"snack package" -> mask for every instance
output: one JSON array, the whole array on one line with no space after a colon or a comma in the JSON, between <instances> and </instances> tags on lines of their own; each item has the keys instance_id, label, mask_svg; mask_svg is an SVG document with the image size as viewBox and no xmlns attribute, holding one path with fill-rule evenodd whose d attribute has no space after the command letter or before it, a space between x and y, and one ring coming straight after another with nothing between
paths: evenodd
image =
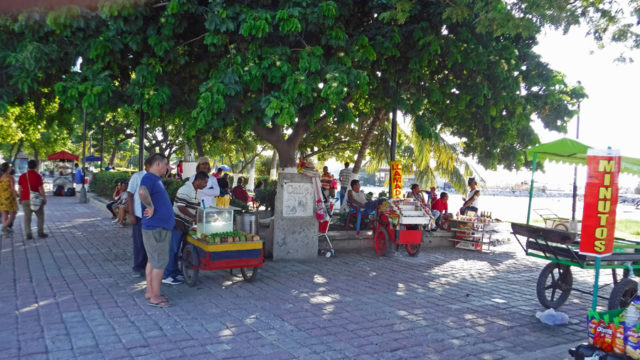
<instances>
[{"instance_id":1,"label":"snack package","mask_svg":"<svg viewBox=\"0 0 640 360\"><path fill-rule=\"evenodd\" d=\"M612 346L614 352L620 354L624 354L625 350L625 344L624 340L625 334L624 325L620 324L618 318L616 317L613 322L609 323L609 327L612 331Z\"/></svg>"},{"instance_id":2,"label":"snack package","mask_svg":"<svg viewBox=\"0 0 640 360\"><path fill-rule=\"evenodd\" d=\"M636 327L626 330L626 341L625 354L633 359L640 359L640 325L636 325Z\"/></svg>"},{"instance_id":3,"label":"snack package","mask_svg":"<svg viewBox=\"0 0 640 360\"><path fill-rule=\"evenodd\" d=\"M600 321L595 333L594 338L594 343L597 347L606 352L610 352L613 351L613 333L609 326L609 316L604 314L604 319Z\"/></svg>"},{"instance_id":4,"label":"snack package","mask_svg":"<svg viewBox=\"0 0 640 360\"><path fill-rule=\"evenodd\" d=\"M588 342L591 346L592 345L594 344L594 338L596 331L597 328L600 322L600 319L598 313L592 310L589 310L588 315Z\"/></svg>"}]
</instances>

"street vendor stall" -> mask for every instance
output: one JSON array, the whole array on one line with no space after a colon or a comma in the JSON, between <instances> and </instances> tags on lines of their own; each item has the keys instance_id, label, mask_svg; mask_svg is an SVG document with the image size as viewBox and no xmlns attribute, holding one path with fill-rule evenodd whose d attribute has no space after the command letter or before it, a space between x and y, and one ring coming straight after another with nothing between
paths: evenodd
<instances>
[{"instance_id":1,"label":"street vendor stall","mask_svg":"<svg viewBox=\"0 0 640 360\"><path fill-rule=\"evenodd\" d=\"M195 229L191 230L186 238L186 244L182 254L182 269L186 283L190 286L195 286L198 280L199 271L230 269L240 268L243 278L247 281L253 281L258 273L258 268L264 265L264 247L258 236L241 231L233 230L233 213L237 208L226 206L218 201L219 207L199 208L197 215L197 225Z\"/></svg>"},{"instance_id":2,"label":"street vendor stall","mask_svg":"<svg viewBox=\"0 0 640 360\"><path fill-rule=\"evenodd\" d=\"M461 215L454 219L450 220L451 230L455 236L449 240L454 241L456 248L479 251L490 250L492 235L496 230L498 222L487 214L481 214L481 216L467 216Z\"/></svg>"},{"instance_id":3,"label":"street vendor stall","mask_svg":"<svg viewBox=\"0 0 640 360\"><path fill-rule=\"evenodd\" d=\"M396 249L401 245L405 245L407 253L412 256L416 256L419 252L422 239L423 230L428 230L434 219L427 212L423 205L412 199L390 199L380 205L373 221L373 233L375 248L380 255L387 255Z\"/></svg>"},{"instance_id":4,"label":"street vendor stall","mask_svg":"<svg viewBox=\"0 0 640 360\"><path fill-rule=\"evenodd\" d=\"M617 172L640 175L640 159L618 156L595 154L591 147L567 138L557 140L528 149L527 156L532 159L532 175L526 224L512 224L513 232L528 256L542 258L551 261L542 271L538 279L538 297L541 304L546 307L557 307L563 304L572 288L571 266L594 269L595 273L592 307L595 311L598 295L598 279L601 266L614 270L613 275L614 288L609 299L609 307L624 307L636 293L637 283L628 278L630 271L626 271L622 280L618 281L615 269L640 269L640 254L636 254L636 249L640 250L640 242L616 238L612 238L607 251L600 255L585 251L584 239L591 240L593 233L586 235L577 231L565 231L539 228L529 225L533 192L536 162L547 160L577 165L586 165L589 158L606 158L607 164L617 159L617 166L606 170L600 169L602 174L590 174L587 180L587 190L591 183L606 176L608 183L595 191L606 196L613 203L605 208L612 214L599 211L591 213L583 212L583 217L594 217L599 215L604 219L614 220L609 226L615 225L615 207L617 203ZM518 235L526 237L524 244L518 239ZM611 188L615 184L615 189L612 197ZM607 236L612 237L613 230ZM598 201L597 197L589 200ZM585 198L585 204L589 202Z\"/></svg>"}]
</instances>

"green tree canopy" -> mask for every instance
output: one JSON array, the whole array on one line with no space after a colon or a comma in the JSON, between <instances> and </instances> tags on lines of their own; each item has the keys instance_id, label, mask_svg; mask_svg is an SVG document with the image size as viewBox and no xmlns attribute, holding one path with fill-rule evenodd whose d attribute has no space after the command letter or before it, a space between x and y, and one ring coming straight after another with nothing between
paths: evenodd
<instances>
[{"instance_id":1,"label":"green tree canopy","mask_svg":"<svg viewBox=\"0 0 640 360\"><path fill-rule=\"evenodd\" d=\"M584 95L581 88L568 87L562 75L549 68L533 51L539 31L544 25L570 24L569 17L549 2L550 15L542 16L544 7L515 5L498 0L432 2L427 0L322 1L300 0L259 1L244 0L175 0L138 2L104 2L96 13L71 7L52 12L45 18L32 15L2 20L0 30L7 44L1 45L0 58L9 71L0 73L11 87L0 94L5 105L45 95L39 89L51 88L69 110L80 105L97 114L107 114L124 105L149 118L151 125L168 124L191 144L192 138L213 139L231 129L238 140L247 135L261 138L277 149L282 167L295 166L295 153L302 143L306 152L313 152L333 141L360 141L349 137L352 130L379 124L396 108L412 120L415 130L421 137L437 143L442 132L461 138L461 153L474 156L486 167L518 167L524 162L521 150L539 142L531 127L532 118L537 116L548 129L562 131L574 113L573 107ZM17 54L35 56L35 74L13 59ZM70 71L78 56L83 57L82 73ZM46 52L56 65L50 66L40 58Z\"/></svg>"}]
</instances>

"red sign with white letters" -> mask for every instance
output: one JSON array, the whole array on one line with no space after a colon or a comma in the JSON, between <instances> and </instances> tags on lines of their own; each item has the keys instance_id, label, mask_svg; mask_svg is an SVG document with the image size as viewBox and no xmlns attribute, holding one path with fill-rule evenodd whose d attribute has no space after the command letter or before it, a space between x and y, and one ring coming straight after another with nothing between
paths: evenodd
<instances>
[{"instance_id":1,"label":"red sign with white letters","mask_svg":"<svg viewBox=\"0 0 640 360\"><path fill-rule=\"evenodd\" d=\"M619 152L615 150L595 150L591 149L588 153L587 162L588 172L585 193L579 253L595 256L609 256L613 251L617 205L618 201L618 177L620 170L620 159Z\"/></svg>"}]
</instances>

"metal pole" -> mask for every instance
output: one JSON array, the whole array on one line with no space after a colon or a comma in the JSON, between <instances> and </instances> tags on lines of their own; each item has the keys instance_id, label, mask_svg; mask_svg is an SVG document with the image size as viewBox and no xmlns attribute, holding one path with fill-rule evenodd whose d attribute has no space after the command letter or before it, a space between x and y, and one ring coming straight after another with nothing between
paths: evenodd
<instances>
[{"instance_id":1,"label":"metal pole","mask_svg":"<svg viewBox=\"0 0 640 360\"><path fill-rule=\"evenodd\" d=\"M80 203L86 203L88 202L85 185L85 176L86 154L86 116L87 118L86 111L86 107L83 111L83 138L82 161L82 183L80 193Z\"/></svg>"},{"instance_id":2,"label":"metal pole","mask_svg":"<svg viewBox=\"0 0 640 360\"><path fill-rule=\"evenodd\" d=\"M601 264L601 257L597 256L595 260L595 277L593 291L592 306L592 310L594 310L595 311L597 306L598 292L599 275Z\"/></svg>"},{"instance_id":3,"label":"metal pole","mask_svg":"<svg viewBox=\"0 0 640 360\"><path fill-rule=\"evenodd\" d=\"M140 115L139 142L139 152L138 167L138 171L141 171L144 167L144 148L145 126L145 117L144 112L141 105L140 110Z\"/></svg>"},{"instance_id":4,"label":"metal pole","mask_svg":"<svg viewBox=\"0 0 640 360\"><path fill-rule=\"evenodd\" d=\"M103 166L104 148L104 124L101 124L101 139L100 156L101 160L100 161L100 169L102 172Z\"/></svg>"},{"instance_id":5,"label":"metal pole","mask_svg":"<svg viewBox=\"0 0 640 360\"><path fill-rule=\"evenodd\" d=\"M534 152L533 158L532 169L532 173L530 186L529 197L527 215L527 219L526 224L528 225L530 222L531 207L534 185L534 176L536 168L537 156L537 152Z\"/></svg>"},{"instance_id":6,"label":"metal pole","mask_svg":"<svg viewBox=\"0 0 640 360\"><path fill-rule=\"evenodd\" d=\"M574 224L575 220L577 196L577 166L574 165L573 189L572 202L572 225ZM576 140L580 139L579 138L580 120L580 103L579 101L578 106L577 122L576 131ZM582 85L580 81L577 81L578 85Z\"/></svg>"}]
</instances>

